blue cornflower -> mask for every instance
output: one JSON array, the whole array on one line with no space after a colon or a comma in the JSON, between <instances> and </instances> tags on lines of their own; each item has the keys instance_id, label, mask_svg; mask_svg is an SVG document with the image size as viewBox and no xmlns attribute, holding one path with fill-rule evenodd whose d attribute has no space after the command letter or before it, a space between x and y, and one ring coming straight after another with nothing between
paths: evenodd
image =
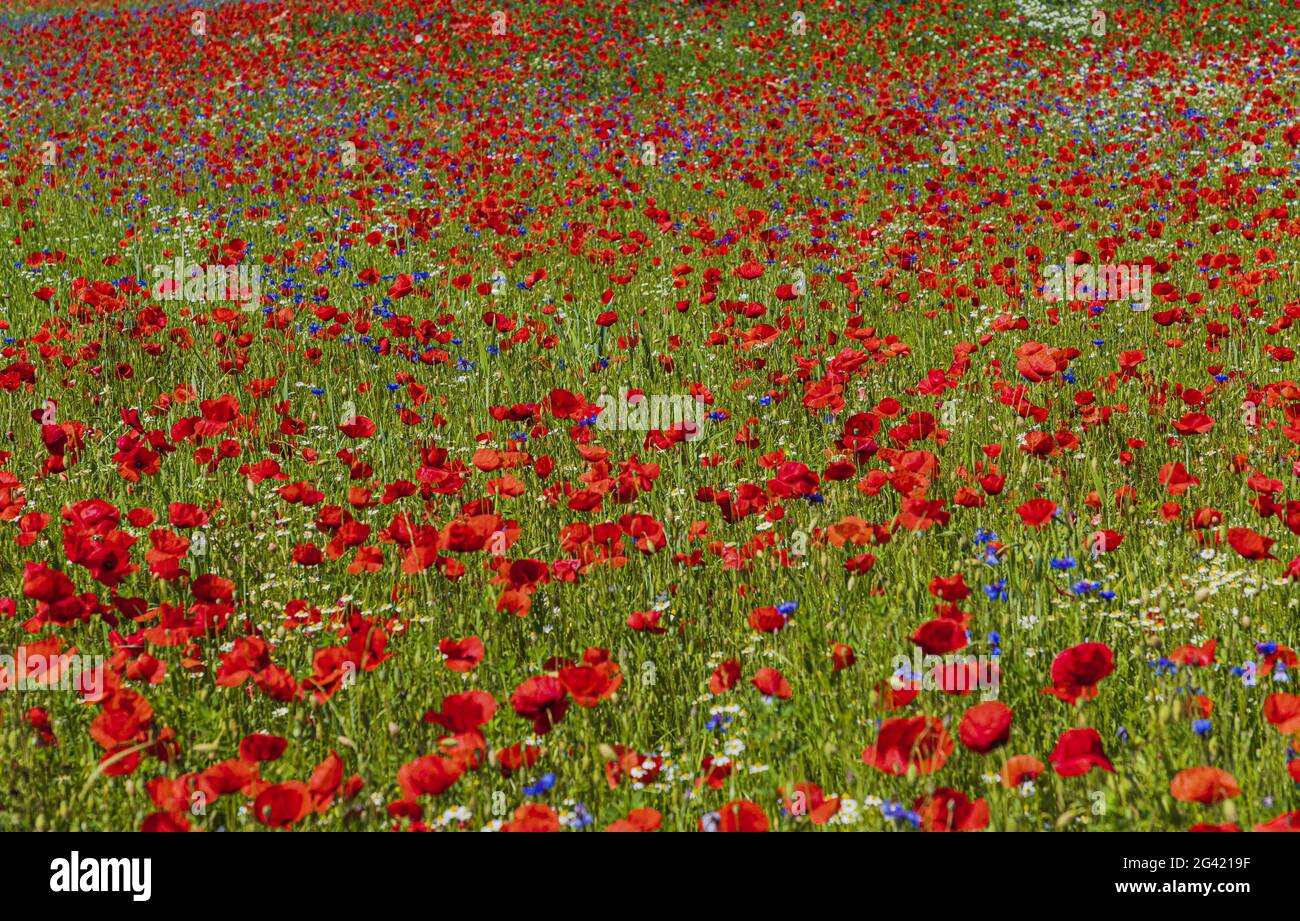
<instances>
[{"instance_id":1,"label":"blue cornflower","mask_svg":"<svg viewBox=\"0 0 1300 921\"><path fill-rule=\"evenodd\" d=\"M1069 556L1060 558L1052 558L1050 561L1051 568L1055 570L1069 570L1077 567L1077 562L1075 558Z\"/></svg>"},{"instance_id":2,"label":"blue cornflower","mask_svg":"<svg viewBox=\"0 0 1300 921\"><path fill-rule=\"evenodd\" d=\"M1161 658L1149 663L1156 671L1157 675L1163 674L1174 674L1177 670L1177 666L1173 661L1166 657Z\"/></svg>"},{"instance_id":3,"label":"blue cornflower","mask_svg":"<svg viewBox=\"0 0 1300 921\"><path fill-rule=\"evenodd\" d=\"M524 787L523 793L528 796L540 796L554 787L556 780L556 775L553 773L546 773L537 782L529 786Z\"/></svg>"},{"instance_id":4,"label":"blue cornflower","mask_svg":"<svg viewBox=\"0 0 1300 921\"><path fill-rule=\"evenodd\" d=\"M574 806L573 813L573 818L570 823L572 827L580 828L589 826L593 824L595 820L584 803L578 803Z\"/></svg>"},{"instance_id":5,"label":"blue cornflower","mask_svg":"<svg viewBox=\"0 0 1300 921\"><path fill-rule=\"evenodd\" d=\"M1193 721L1192 728L1197 735L1206 736L1210 734L1212 729L1212 722L1208 719L1201 719Z\"/></svg>"},{"instance_id":6,"label":"blue cornflower","mask_svg":"<svg viewBox=\"0 0 1300 921\"><path fill-rule=\"evenodd\" d=\"M884 813L886 818L893 819L901 818L908 822L913 828L919 828L923 821L917 812L904 808L900 803L886 804L891 807L890 812L885 812L885 807L882 807L882 813Z\"/></svg>"},{"instance_id":7,"label":"blue cornflower","mask_svg":"<svg viewBox=\"0 0 1300 921\"><path fill-rule=\"evenodd\" d=\"M881 806L880 809L883 816L888 819L896 819L901 817L907 811L902 803L890 800L886 800Z\"/></svg>"},{"instance_id":8,"label":"blue cornflower","mask_svg":"<svg viewBox=\"0 0 1300 921\"><path fill-rule=\"evenodd\" d=\"M778 612L784 616L789 617L798 609L798 601L786 601L777 605Z\"/></svg>"},{"instance_id":9,"label":"blue cornflower","mask_svg":"<svg viewBox=\"0 0 1300 921\"><path fill-rule=\"evenodd\" d=\"M1007 580L1004 578L994 583L983 586L983 590L987 597L992 601L1006 601L1008 598L1006 587Z\"/></svg>"}]
</instances>

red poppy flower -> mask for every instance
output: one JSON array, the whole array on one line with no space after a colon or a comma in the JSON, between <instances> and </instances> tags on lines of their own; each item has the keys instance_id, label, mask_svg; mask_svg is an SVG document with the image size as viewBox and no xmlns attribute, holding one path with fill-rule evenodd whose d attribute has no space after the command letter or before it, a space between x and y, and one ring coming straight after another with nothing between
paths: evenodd
<instances>
[{"instance_id":1,"label":"red poppy flower","mask_svg":"<svg viewBox=\"0 0 1300 921\"><path fill-rule=\"evenodd\" d=\"M775 607L768 606L754 609L749 616L749 626L757 632L770 633L778 632L787 625L787 617L779 612Z\"/></svg>"},{"instance_id":2,"label":"red poppy flower","mask_svg":"<svg viewBox=\"0 0 1300 921\"><path fill-rule=\"evenodd\" d=\"M307 785L311 794L314 808L319 812L326 811L343 783L343 762L336 751L331 750L330 754L314 769ZM360 778L355 775L345 792L349 795L354 795L360 790Z\"/></svg>"},{"instance_id":3,"label":"red poppy flower","mask_svg":"<svg viewBox=\"0 0 1300 921\"><path fill-rule=\"evenodd\" d=\"M464 767L455 760L435 754L428 754L401 765L396 778L406 799L415 800L425 794L437 796L449 789L463 773Z\"/></svg>"},{"instance_id":4,"label":"red poppy flower","mask_svg":"<svg viewBox=\"0 0 1300 921\"><path fill-rule=\"evenodd\" d=\"M377 432L377 425L367 417L358 415L337 427L340 432L352 439L369 438Z\"/></svg>"},{"instance_id":5,"label":"red poppy flower","mask_svg":"<svg viewBox=\"0 0 1300 921\"><path fill-rule=\"evenodd\" d=\"M386 292L388 297L394 299L399 299L409 294L413 287L413 276L408 273L401 273Z\"/></svg>"},{"instance_id":6,"label":"red poppy flower","mask_svg":"<svg viewBox=\"0 0 1300 921\"><path fill-rule=\"evenodd\" d=\"M666 632L666 628L660 625L663 612L656 610L634 612L627 618L626 625L634 631L655 634L662 634Z\"/></svg>"},{"instance_id":7,"label":"red poppy flower","mask_svg":"<svg viewBox=\"0 0 1300 921\"><path fill-rule=\"evenodd\" d=\"M965 583L963 574L958 573L948 577L935 577L928 583L928 589L930 593L946 601L953 602L960 602L971 595L971 590Z\"/></svg>"},{"instance_id":8,"label":"red poppy flower","mask_svg":"<svg viewBox=\"0 0 1300 921\"><path fill-rule=\"evenodd\" d=\"M252 734L244 738L241 742L239 748L241 759L252 762L264 762L275 761L281 756L288 746L288 740L278 736L263 734Z\"/></svg>"},{"instance_id":9,"label":"red poppy flower","mask_svg":"<svg viewBox=\"0 0 1300 921\"><path fill-rule=\"evenodd\" d=\"M1056 503L1050 500L1042 498L1037 498L1028 501L1019 506L1016 510L1022 520L1027 526L1036 529L1051 521L1058 507Z\"/></svg>"},{"instance_id":10,"label":"red poppy flower","mask_svg":"<svg viewBox=\"0 0 1300 921\"><path fill-rule=\"evenodd\" d=\"M423 716L425 723L434 723L454 733L465 733L477 730L492 719L497 709L497 702L491 694L480 690L473 690L449 695L443 699L441 711L428 711Z\"/></svg>"},{"instance_id":11,"label":"red poppy flower","mask_svg":"<svg viewBox=\"0 0 1300 921\"><path fill-rule=\"evenodd\" d=\"M948 524L950 514L943 510L944 500L933 500L922 498L907 498L902 501L902 511L895 520L910 531L926 531L936 524L942 527Z\"/></svg>"},{"instance_id":12,"label":"red poppy flower","mask_svg":"<svg viewBox=\"0 0 1300 921\"><path fill-rule=\"evenodd\" d=\"M605 661L592 665L581 665L567 666L559 670L559 678L564 687L572 696L575 703L584 708L594 707L602 700L610 698L622 684L623 677L618 666L612 662Z\"/></svg>"},{"instance_id":13,"label":"red poppy flower","mask_svg":"<svg viewBox=\"0 0 1300 921\"><path fill-rule=\"evenodd\" d=\"M501 830L505 832L560 832L559 818L551 808L542 803L532 803L520 807L513 812L512 821L503 825Z\"/></svg>"},{"instance_id":14,"label":"red poppy flower","mask_svg":"<svg viewBox=\"0 0 1300 921\"><path fill-rule=\"evenodd\" d=\"M789 699L792 695L792 688L779 670L769 667L760 668L751 680L752 685L764 695L781 699Z\"/></svg>"},{"instance_id":15,"label":"red poppy flower","mask_svg":"<svg viewBox=\"0 0 1300 921\"><path fill-rule=\"evenodd\" d=\"M863 751L862 761L888 774L903 775L912 770L923 776L939 770L953 752L954 744L938 718L923 715L911 718L890 718L883 721L875 742Z\"/></svg>"},{"instance_id":16,"label":"red poppy flower","mask_svg":"<svg viewBox=\"0 0 1300 921\"><path fill-rule=\"evenodd\" d=\"M1179 434L1185 436L1190 435L1207 434L1214 426L1214 419L1202 412L1190 412L1174 422L1173 426Z\"/></svg>"},{"instance_id":17,"label":"red poppy flower","mask_svg":"<svg viewBox=\"0 0 1300 921\"><path fill-rule=\"evenodd\" d=\"M962 649L967 645L966 630L961 622L947 618L936 618L921 624L910 638L912 642L919 646L925 655L942 655Z\"/></svg>"},{"instance_id":18,"label":"red poppy flower","mask_svg":"<svg viewBox=\"0 0 1300 921\"><path fill-rule=\"evenodd\" d=\"M1065 777L1082 776L1095 767L1113 773L1114 767L1106 756L1099 733L1093 728L1069 729L1062 733L1049 759L1058 775Z\"/></svg>"},{"instance_id":19,"label":"red poppy flower","mask_svg":"<svg viewBox=\"0 0 1300 921\"><path fill-rule=\"evenodd\" d=\"M256 784L260 783L257 764L239 759L228 759L209 767L196 776L194 786L198 792L202 793L209 805L223 795L249 790Z\"/></svg>"},{"instance_id":20,"label":"red poppy flower","mask_svg":"<svg viewBox=\"0 0 1300 921\"><path fill-rule=\"evenodd\" d=\"M1108 645L1098 642L1090 642L1067 648L1057 655L1052 664L1051 673L1054 687L1044 691L1072 704L1079 699L1091 699L1097 696L1097 684L1114 671L1114 655Z\"/></svg>"},{"instance_id":21,"label":"red poppy flower","mask_svg":"<svg viewBox=\"0 0 1300 921\"><path fill-rule=\"evenodd\" d=\"M751 801L729 801L719 811L719 819L717 830L721 832L766 832L769 828L769 822L761 807Z\"/></svg>"},{"instance_id":22,"label":"red poppy flower","mask_svg":"<svg viewBox=\"0 0 1300 921\"><path fill-rule=\"evenodd\" d=\"M918 678L907 685L896 677L876 684L875 689L880 709L886 712L894 712L902 709L914 701L919 696L924 681Z\"/></svg>"},{"instance_id":23,"label":"red poppy flower","mask_svg":"<svg viewBox=\"0 0 1300 921\"><path fill-rule=\"evenodd\" d=\"M963 793L949 788L938 788L933 793L922 796L914 802L913 809L921 818L921 829L932 832L973 831L985 829L989 822L989 808L985 799L978 799L973 802Z\"/></svg>"},{"instance_id":24,"label":"red poppy flower","mask_svg":"<svg viewBox=\"0 0 1300 921\"><path fill-rule=\"evenodd\" d=\"M495 753L495 761L503 776L507 776L523 768L533 766L541 755L542 749L534 746L515 744L515 745L500 749Z\"/></svg>"},{"instance_id":25,"label":"red poppy flower","mask_svg":"<svg viewBox=\"0 0 1300 921\"><path fill-rule=\"evenodd\" d=\"M154 812L145 818L140 828L140 832L189 832L191 827L187 817L182 814L163 812Z\"/></svg>"},{"instance_id":26,"label":"red poppy flower","mask_svg":"<svg viewBox=\"0 0 1300 921\"><path fill-rule=\"evenodd\" d=\"M1051 379L1061 368L1061 363L1054 353L1060 351L1051 349L1042 343L1028 340L1014 351L1019 359L1015 368L1023 377L1032 382L1040 382Z\"/></svg>"},{"instance_id":27,"label":"red poppy flower","mask_svg":"<svg viewBox=\"0 0 1300 921\"><path fill-rule=\"evenodd\" d=\"M1233 775L1217 767L1205 766L1190 768L1182 771L1171 781L1170 792L1174 799L1183 802L1209 805L1239 795L1241 791Z\"/></svg>"},{"instance_id":28,"label":"red poppy flower","mask_svg":"<svg viewBox=\"0 0 1300 921\"><path fill-rule=\"evenodd\" d=\"M1001 771L1001 784L1007 788L1016 788L1027 780L1031 781L1041 774L1045 769L1045 765L1035 757L1027 755L1016 755L1007 759Z\"/></svg>"},{"instance_id":29,"label":"red poppy flower","mask_svg":"<svg viewBox=\"0 0 1300 921\"><path fill-rule=\"evenodd\" d=\"M547 734L563 718L569 705L568 692L564 684L556 677L545 675L529 678L517 687L510 699L511 706L520 717L533 722L534 730L538 735Z\"/></svg>"},{"instance_id":30,"label":"red poppy flower","mask_svg":"<svg viewBox=\"0 0 1300 921\"><path fill-rule=\"evenodd\" d=\"M740 660L733 658L722 663L715 669L708 683L710 692L716 695L721 694L735 685L740 679L742 673Z\"/></svg>"},{"instance_id":31,"label":"red poppy flower","mask_svg":"<svg viewBox=\"0 0 1300 921\"><path fill-rule=\"evenodd\" d=\"M969 708L962 717L959 729L959 737L963 745L975 752L984 754L1004 744L1008 740L1014 712L1003 703L996 701L987 701Z\"/></svg>"},{"instance_id":32,"label":"red poppy flower","mask_svg":"<svg viewBox=\"0 0 1300 921\"><path fill-rule=\"evenodd\" d=\"M1188 666L1208 667L1214 664L1217 639L1212 639L1199 646L1186 644L1177 648L1169 654L1169 659L1176 664Z\"/></svg>"},{"instance_id":33,"label":"red poppy flower","mask_svg":"<svg viewBox=\"0 0 1300 921\"><path fill-rule=\"evenodd\" d=\"M471 671L481 663L485 654L485 648L481 639L476 636L471 636L454 642L449 636L440 641L439 650L446 658L444 662L445 667L454 672L465 673Z\"/></svg>"},{"instance_id":34,"label":"red poppy flower","mask_svg":"<svg viewBox=\"0 0 1300 921\"><path fill-rule=\"evenodd\" d=\"M1295 734L1300 735L1300 695L1281 693L1271 693L1265 698L1263 710L1266 719L1281 732L1288 735Z\"/></svg>"},{"instance_id":35,"label":"red poppy flower","mask_svg":"<svg viewBox=\"0 0 1300 921\"><path fill-rule=\"evenodd\" d=\"M1238 527L1228 529L1226 536L1231 547L1246 560L1277 560L1268 550L1275 544L1276 540L1260 534L1248 528Z\"/></svg>"},{"instance_id":36,"label":"red poppy flower","mask_svg":"<svg viewBox=\"0 0 1300 921\"><path fill-rule=\"evenodd\" d=\"M651 832L660 830L662 822L662 816L657 809L646 807L631 810L625 819L618 820L612 823L603 830L606 832Z\"/></svg>"},{"instance_id":37,"label":"red poppy flower","mask_svg":"<svg viewBox=\"0 0 1300 921\"><path fill-rule=\"evenodd\" d=\"M826 824L840 809L840 801L839 797L827 798L819 786L812 783L799 783L794 785L789 796L783 787L778 792L782 795L786 812L793 817L799 818L807 816L813 824L818 826Z\"/></svg>"},{"instance_id":38,"label":"red poppy flower","mask_svg":"<svg viewBox=\"0 0 1300 921\"><path fill-rule=\"evenodd\" d=\"M1272 819L1254 826L1252 830L1256 832L1300 832L1300 810L1284 813Z\"/></svg>"},{"instance_id":39,"label":"red poppy flower","mask_svg":"<svg viewBox=\"0 0 1300 921\"><path fill-rule=\"evenodd\" d=\"M253 813L258 822L269 827L278 828L288 828L302 819L312 811L312 800L307 785L299 781L289 781L265 787L254 800Z\"/></svg>"}]
</instances>

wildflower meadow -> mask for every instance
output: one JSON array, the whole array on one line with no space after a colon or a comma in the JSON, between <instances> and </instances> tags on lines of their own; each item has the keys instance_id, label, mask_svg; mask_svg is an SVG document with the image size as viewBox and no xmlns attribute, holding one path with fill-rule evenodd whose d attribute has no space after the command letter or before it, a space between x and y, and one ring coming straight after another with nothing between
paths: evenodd
<instances>
[{"instance_id":1,"label":"wildflower meadow","mask_svg":"<svg viewBox=\"0 0 1300 921\"><path fill-rule=\"evenodd\" d=\"M31 0L0 6L0 831L628 831L1112 832L1300 830L1300 201L1300 3L1289 0L787 2L647 0L310 0L177 3Z\"/></svg>"}]
</instances>

